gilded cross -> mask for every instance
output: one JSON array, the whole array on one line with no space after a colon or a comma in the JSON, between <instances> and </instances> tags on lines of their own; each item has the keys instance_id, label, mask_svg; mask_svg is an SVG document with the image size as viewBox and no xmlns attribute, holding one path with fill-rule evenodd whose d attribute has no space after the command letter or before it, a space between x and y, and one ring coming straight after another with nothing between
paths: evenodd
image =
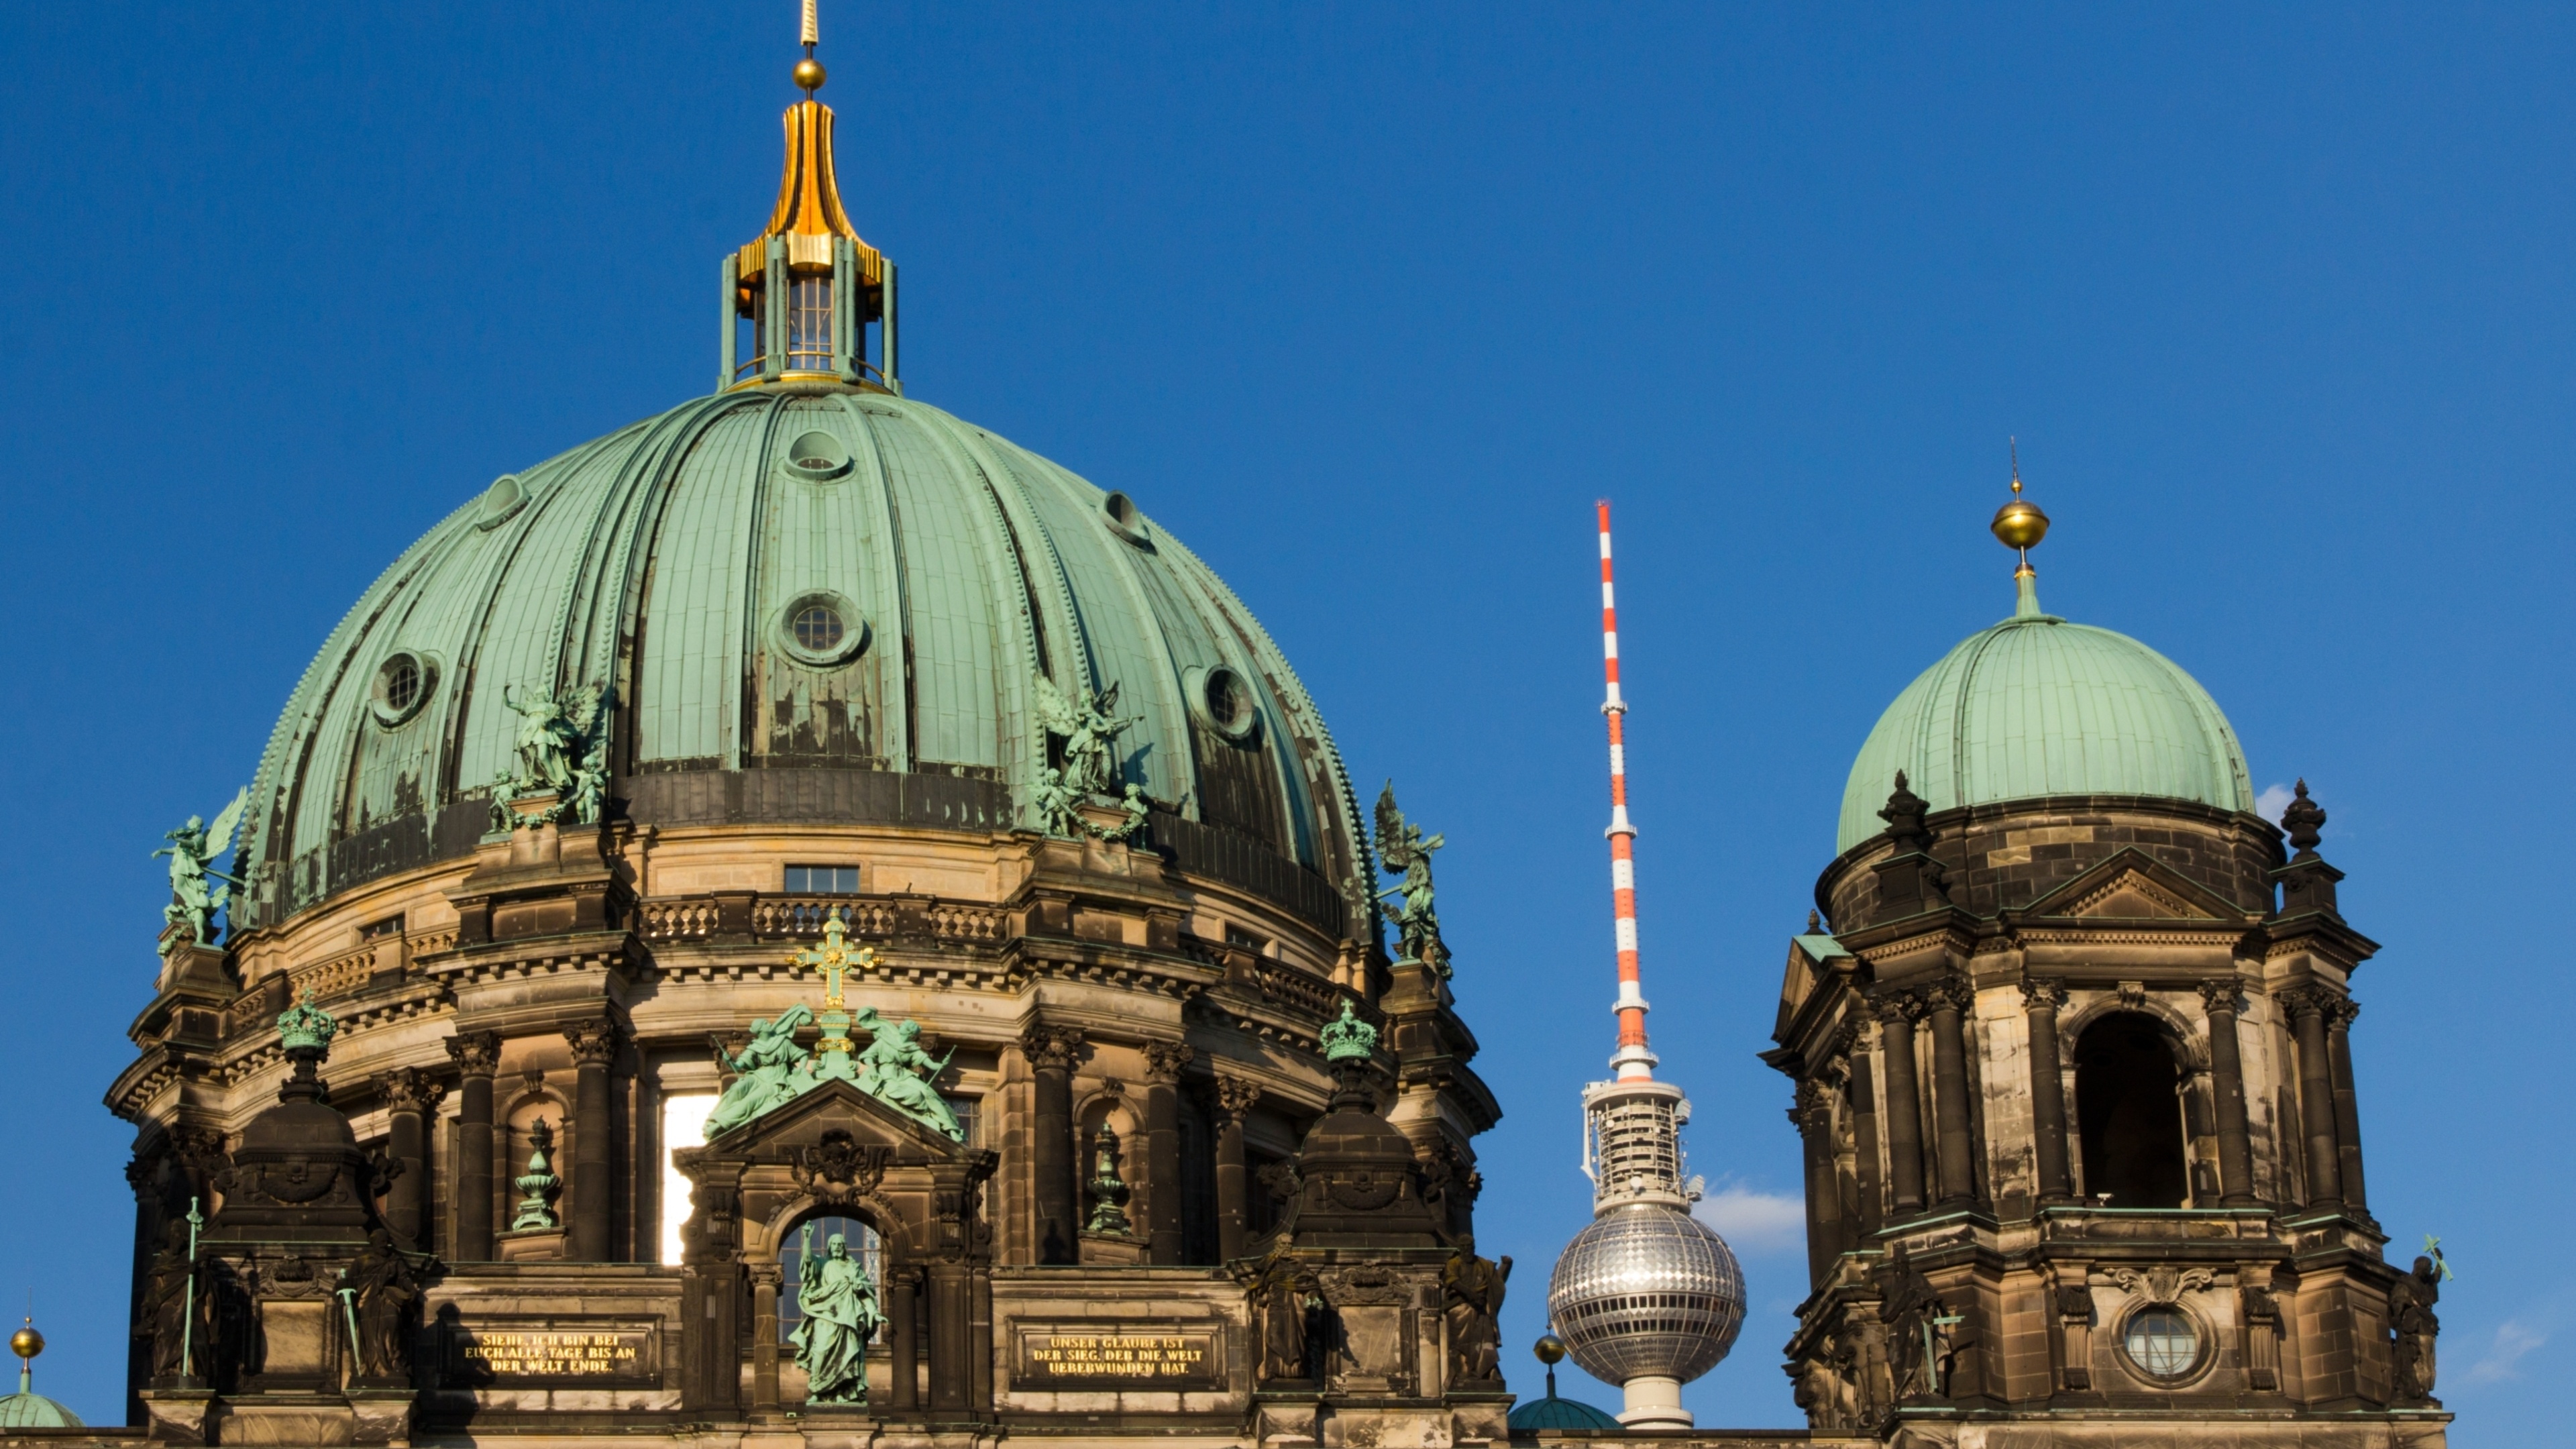
<instances>
[{"instance_id":1,"label":"gilded cross","mask_svg":"<svg viewBox=\"0 0 2576 1449\"><path fill-rule=\"evenodd\" d=\"M843 973L876 965L876 952L866 946L850 950L850 924L837 907L822 920L822 946L808 946L787 959L791 966L822 971L822 1008L826 1011L845 1011L848 1005L839 993ZM818 1042L825 1052L835 1048L835 1042ZM849 1042L837 1042L837 1049L848 1052Z\"/></svg>"}]
</instances>

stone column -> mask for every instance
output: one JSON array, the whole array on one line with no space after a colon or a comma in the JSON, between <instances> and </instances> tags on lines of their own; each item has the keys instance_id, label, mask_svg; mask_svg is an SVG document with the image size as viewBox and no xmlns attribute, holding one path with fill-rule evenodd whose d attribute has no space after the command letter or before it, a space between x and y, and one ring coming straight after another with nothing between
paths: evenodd
<instances>
[{"instance_id":1,"label":"stone column","mask_svg":"<svg viewBox=\"0 0 2576 1449\"><path fill-rule=\"evenodd\" d=\"M2067 997L2063 982L2054 978L2028 978L2022 982L2027 1028L2036 1191L2041 1204L2073 1202L2073 1194L2057 1014Z\"/></svg>"},{"instance_id":2,"label":"stone column","mask_svg":"<svg viewBox=\"0 0 2576 1449\"><path fill-rule=\"evenodd\" d=\"M2359 1004L2348 997L2333 998L2327 1009L2328 1050L2339 1151L2339 1165L2346 1204L2357 1213L2367 1217L2366 1191L2354 1077L2349 1046L2348 1028L2360 1011Z\"/></svg>"},{"instance_id":3,"label":"stone column","mask_svg":"<svg viewBox=\"0 0 2576 1449\"><path fill-rule=\"evenodd\" d=\"M491 1031L458 1035L445 1044L461 1073L459 1158L454 1195L457 1229L453 1255L459 1261L490 1261L493 1257L494 1228L493 1215L493 1081L500 1055L500 1037Z\"/></svg>"},{"instance_id":4,"label":"stone column","mask_svg":"<svg viewBox=\"0 0 2576 1449\"><path fill-rule=\"evenodd\" d=\"M2216 1112L2215 1134L2218 1142L2222 1206L2249 1206L2254 1204L2250 1144L2238 1027L2241 983L2233 976L2201 982L2199 988L2205 1007Z\"/></svg>"},{"instance_id":5,"label":"stone column","mask_svg":"<svg viewBox=\"0 0 2576 1449\"><path fill-rule=\"evenodd\" d=\"M1180 1265L1183 1260L1183 1238L1178 1086L1179 1075L1195 1055L1184 1043L1149 1041L1144 1045L1146 1086L1144 1093L1147 1177L1146 1221L1150 1261L1157 1265Z\"/></svg>"},{"instance_id":6,"label":"stone column","mask_svg":"<svg viewBox=\"0 0 2576 1449\"><path fill-rule=\"evenodd\" d=\"M1833 1154L1831 1091L1823 1082L1808 1080L1797 1083L1795 1105L1788 1111L1791 1122L1798 1128L1802 1142L1806 1178L1807 1240L1811 1287L1822 1284L1841 1248L1839 1175Z\"/></svg>"},{"instance_id":7,"label":"stone column","mask_svg":"<svg viewBox=\"0 0 2576 1449\"><path fill-rule=\"evenodd\" d=\"M566 1227L566 1258L578 1262L602 1262L610 1260L612 1149L610 1121L609 1067L619 1044L615 1023L602 1017L562 1028L576 1064L573 1157Z\"/></svg>"},{"instance_id":8,"label":"stone column","mask_svg":"<svg viewBox=\"0 0 2576 1449\"><path fill-rule=\"evenodd\" d=\"M1876 1004L1882 1027L1881 1054L1886 1074L1887 1114L1886 1134L1891 1165L1891 1186L1898 1216L1919 1213L1924 1205L1920 1104L1914 1045L1914 1024L1923 1013L1924 1003L1918 994L1903 990L1881 998Z\"/></svg>"},{"instance_id":9,"label":"stone column","mask_svg":"<svg viewBox=\"0 0 2576 1449\"><path fill-rule=\"evenodd\" d=\"M1078 1261L1080 1218L1072 1119L1071 1072L1084 1040L1079 1031L1069 1028L1035 1025L1024 1034L1021 1047L1032 1069L1032 1133L1029 1148L1036 1261L1042 1264L1070 1264Z\"/></svg>"},{"instance_id":10,"label":"stone column","mask_svg":"<svg viewBox=\"0 0 2576 1449\"><path fill-rule=\"evenodd\" d=\"M375 1084L387 1104L389 1125L387 1156L399 1169L388 1189L385 1211L386 1224L405 1245L424 1250L428 1245L426 1223L431 1183L424 1120L445 1094L443 1088L418 1068L403 1068L380 1075Z\"/></svg>"},{"instance_id":11,"label":"stone column","mask_svg":"<svg viewBox=\"0 0 2576 1449\"><path fill-rule=\"evenodd\" d=\"M1232 1262L1246 1255L1248 1234L1248 1174L1243 1130L1244 1118L1262 1094L1258 1085L1241 1078L1220 1074L1216 1080L1215 1105L1220 1119L1217 1131L1215 1176L1220 1261Z\"/></svg>"},{"instance_id":12,"label":"stone column","mask_svg":"<svg viewBox=\"0 0 2576 1449\"><path fill-rule=\"evenodd\" d=\"M891 1407L895 1413L909 1415L919 1411L917 1320L916 1290L920 1270L906 1263L888 1268L889 1370L891 1381Z\"/></svg>"},{"instance_id":13,"label":"stone column","mask_svg":"<svg viewBox=\"0 0 2576 1449\"><path fill-rule=\"evenodd\" d=\"M1965 1012L1973 1003L1973 990L1964 979L1954 977L1941 983L1929 993L1934 1055L1934 1107L1941 1206L1955 1206L1973 1202L1977 1196L1963 1023Z\"/></svg>"},{"instance_id":14,"label":"stone column","mask_svg":"<svg viewBox=\"0 0 2576 1449\"><path fill-rule=\"evenodd\" d=\"M1875 1067L1870 1052L1854 1049L1849 1056L1850 1083L1847 1097L1853 1114L1856 1210L1854 1219L1856 1233L1863 1236L1877 1230L1886 1215L1882 1193L1879 1151L1879 1119L1874 1086Z\"/></svg>"},{"instance_id":15,"label":"stone column","mask_svg":"<svg viewBox=\"0 0 2576 1449\"><path fill-rule=\"evenodd\" d=\"M930 1412L944 1419L954 1419L967 1411L973 1372L967 1360L973 1349L968 1333L972 1309L969 1270L965 1265L938 1263L928 1268L930 1310L929 1379Z\"/></svg>"},{"instance_id":16,"label":"stone column","mask_svg":"<svg viewBox=\"0 0 2576 1449\"><path fill-rule=\"evenodd\" d=\"M752 1385L751 1411L755 1414L774 1414L780 1410L778 1298L784 1270L775 1261L749 1264L748 1269L753 1288Z\"/></svg>"},{"instance_id":17,"label":"stone column","mask_svg":"<svg viewBox=\"0 0 2576 1449\"><path fill-rule=\"evenodd\" d=\"M2298 1051L2301 1121L2305 1139L2309 1208L2340 1210L2344 1202L2325 1020L2331 999L2328 992L2310 985L2283 992L2280 999L2293 1018Z\"/></svg>"}]
</instances>

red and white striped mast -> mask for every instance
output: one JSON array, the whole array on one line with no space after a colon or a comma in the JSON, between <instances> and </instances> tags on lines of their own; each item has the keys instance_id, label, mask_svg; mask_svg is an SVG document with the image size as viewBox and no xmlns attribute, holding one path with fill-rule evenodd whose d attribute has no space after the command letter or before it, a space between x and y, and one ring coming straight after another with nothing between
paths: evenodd
<instances>
[{"instance_id":1,"label":"red and white striped mast","mask_svg":"<svg viewBox=\"0 0 2576 1449\"><path fill-rule=\"evenodd\" d=\"M1649 1050L1645 1020L1649 1007L1642 996L1635 904L1633 841L1636 832L1627 812L1623 722L1628 706L1621 695L1609 503L1597 501L1604 662L1606 695L1601 708L1607 719L1611 788L1612 820L1605 833L1610 843L1619 991L1615 1009L1619 1023L1618 1049L1609 1062L1620 1082L1650 1081L1658 1058Z\"/></svg>"}]
</instances>

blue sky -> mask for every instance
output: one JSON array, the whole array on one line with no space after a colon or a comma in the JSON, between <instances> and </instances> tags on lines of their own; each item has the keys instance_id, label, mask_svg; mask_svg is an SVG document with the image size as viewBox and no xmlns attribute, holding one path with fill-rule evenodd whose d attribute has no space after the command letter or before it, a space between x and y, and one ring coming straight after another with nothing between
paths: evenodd
<instances>
[{"instance_id":1,"label":"blue sky","mask_svg":"<svg viewBox=\"0 0 2576 1449\"><path fill-rule=\"evenodd\" d=\"M1611 969L1590 500L1617 503L1647 988L1666 1074L1695 1094L1693 1153L1751 1276L1754 1315L1733 1358L1688 1392L1704 1424L1795 1423L1776 1353L1803 1285L1786 1083L1760 1065L1788 934L1803 922L1852 754L1885 702L1956 639L2009 611L2009 559L1984 533L2017 434L2026 478L2058 526L2036 560L2051 611L2137 635L2194 672L2231 714L2262 788L2305 775L2324 804L2349 916L2387 948L2358 977L2357 1057L2374 1205L2402 1248L2440 1232L2461 1273L2444 1297L2443 1390L2470 1443L2536 1440L2561 1423L2576 1281L2540 1241L2572 1181L2563 1026L2576 1006L2549 903L2568 752L2569 589L2575 15L2561 8L1477 6L973 7L824 4L848 208L903 269L908 390L1128 493L1232 581L1305 673L1362 782L1394 777L1410 811L1449 836L1439 878L1462 1004L1509 1116L1485 1142L1484 1246L1519 1258L1505 1360L1528 1393L1547 1263L1585 1219L1575 1095L1611 1049ZM0 351L0 606L8 610L0 762L14 926L0 934L15 1101L0 1129L0 1306L29 1292L53 1344L38 1381L98 1420L120 1407L126 1133L98 1104L151 982L160 832L231 795L323 633L399 548L492 478L709 388L715 265L767 215L795 7L712 5L11 6L0 12L0 235L11 343Z\"/></svg>"}]
</instances>

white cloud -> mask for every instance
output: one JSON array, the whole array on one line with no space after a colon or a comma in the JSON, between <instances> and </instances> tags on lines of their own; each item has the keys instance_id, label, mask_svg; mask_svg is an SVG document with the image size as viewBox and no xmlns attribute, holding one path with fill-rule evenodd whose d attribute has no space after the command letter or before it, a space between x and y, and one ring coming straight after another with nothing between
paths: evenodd
<instances>
[{"instance_id":1,"label":"white cloud","mask_svg":"<svg viewBox=\"0 0 2576 1449\"><path fill-rule=\"evenodd\" d=\"M2264 819L2279 824L2285 810L2294 797L2290 787L2276 783L2266 787L2258 796L2256 802L2256 813Z\"/></svg>"},{"instance_id":2,"label":"white cloud","mask_svg":"<svg viewBox=\"0 0 2576 1449\"><path fill-rule=\"evenodd\" d=\"M1804 1203L1799 1197L1756 1191L1739 1182L1722 1182L1696 1205L1695 1214L1740 1253L1788 1250L1803 1245L1806 1225Z\"/></svg>"},{"instance_id":3,"label":"white cloud","mask_svg":"<svg viewBox=\"0 0 2576 1449\"><path fill-rule=\"evenodd\" d=\"M2489 1383L2518 1378L2520 1360L2547 1343L2548 1335L2521 1318L2507 1320L2498 1326L2486 1351L2467 1371L2466 1378L2471 1383Z\"/></svg>"}]
</instances>

